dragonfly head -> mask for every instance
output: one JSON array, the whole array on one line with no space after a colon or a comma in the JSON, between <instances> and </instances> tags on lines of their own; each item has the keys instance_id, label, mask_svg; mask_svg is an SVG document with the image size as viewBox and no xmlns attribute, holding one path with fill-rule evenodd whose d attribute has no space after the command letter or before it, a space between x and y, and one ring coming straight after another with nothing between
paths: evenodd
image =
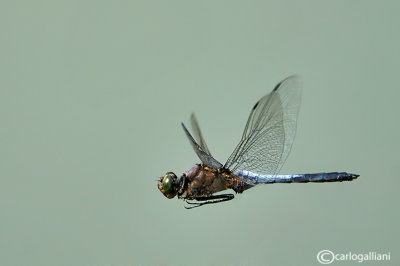
<instances>
[{"instance_id":1,"label":"dragonfly head","mask_svg":"<svg viewBox=\"0 0 400 266\"><path fill-rule=\"evenodd\" d=\"M161 177L158 182L158 188L164 195L165 196L170 199L175 197L178 191L178 181L177 177L174 173L170 172L167 172L165 176Z\"/></svg>"}]
</instances>

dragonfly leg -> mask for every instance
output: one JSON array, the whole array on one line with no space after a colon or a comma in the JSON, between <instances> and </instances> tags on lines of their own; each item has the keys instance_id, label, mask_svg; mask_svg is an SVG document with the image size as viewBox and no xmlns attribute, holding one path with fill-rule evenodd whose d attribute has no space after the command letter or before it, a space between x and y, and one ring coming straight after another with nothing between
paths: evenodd
<instances>
[{"instance_id":1,"label":"dragonfly leg","mask_svg":"<svg viewBox=\"0 0 400 266\"><path fill-rule=\"evenodd\" d=\"M185 201L189 204L195 206L188 206L190 207L185 206L186 209L190 209L202 206L207 204L211 204L218 203L231 200L235 197L234 196L233 194L223 194L219 195L215 195L198 197L193 198L194 200L199 201L205 201L203 202L191 202L187 200Z\"/></svg>"}]
</instances>

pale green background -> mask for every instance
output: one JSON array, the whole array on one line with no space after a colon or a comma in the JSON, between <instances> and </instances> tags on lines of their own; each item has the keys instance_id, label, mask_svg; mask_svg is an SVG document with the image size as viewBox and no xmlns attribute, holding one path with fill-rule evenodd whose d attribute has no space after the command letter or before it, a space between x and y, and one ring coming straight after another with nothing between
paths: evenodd
<instances>
[{"instance_id":1,"label":"pale green background","mask_svg":"<svg viewBox=\"0 0 400 266\"><path fill-rule=\"evenodd\" d=\"M312 2L256 1L48 1L1 1L0 14L0 265L318 265L315 254L324 248L339 253L356 252L391 252L392 262L373 265L399 265L399 180L400 94L399 81L400 59L400 5L395 1L316 1ZM167 200L157 189L155 180L171 170L180 175L199 162L182 131L180 121L189 122L190 113L195 110L209 147L216 158L224 162L237 143L252 105L285 77L292 74L300 74L304 81L303 97L296 140L282 173L296 173L326 171L349 171L362 175L356 182L320 184L271 185L254 188L226 203L187 211L182 200ZM360 264L338 262L334 265Z\"/></svg>"}]
</instances>

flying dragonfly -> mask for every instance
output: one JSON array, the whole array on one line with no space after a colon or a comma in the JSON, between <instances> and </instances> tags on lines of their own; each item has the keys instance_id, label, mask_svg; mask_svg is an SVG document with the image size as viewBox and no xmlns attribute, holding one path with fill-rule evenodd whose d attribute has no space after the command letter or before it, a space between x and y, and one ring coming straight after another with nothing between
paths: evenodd
<instances>
[{"instance_id":1,"label":"flying dragonfly","mask_svg":"<svg viewBox=\"0 0 400 266\"><path fill-rule=\"evenodd\" d=\"M290 76L279 83L271 92L260 99L252 108L240 141L224 165L215 159L211 154L202 135L198 122L194 114L190 115L194 138L182 122L182 127L190 143L202 163L197 164L179 178L172 172L168 172L158 180L158 188L166 197L170 199L176 196L190 204L184 208L190 209L208 204L220 203L234 198L234 194L215 194L228 189L233 189L236 193L240 193L259 184L284 183L332 182L352 181L360 175L344 172L333 172L279 175L277 174L281 168L290 152L295 135L297 122L301 99L301 79L297 76Z\"/></svg>"}]
</instances>

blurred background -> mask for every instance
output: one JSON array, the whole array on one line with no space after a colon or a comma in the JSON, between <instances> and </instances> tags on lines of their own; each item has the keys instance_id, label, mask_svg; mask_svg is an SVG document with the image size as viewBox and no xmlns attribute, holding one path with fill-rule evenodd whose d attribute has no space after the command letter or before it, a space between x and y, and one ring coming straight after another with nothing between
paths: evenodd
<instances>
[{"instance_id":1,"label":"blurred background","mask_svg":"<svg viewBox=\"0 0 400 266\"><path fill-rule=\"evenodd\" d=\"M398 1L245 1L2 1L0 13L0 265L319 265L315 257L320 250L328 249L336 253L391 252L391 261L382 264L399 265L399 139L400 131L399 114L400 22ZM303 96L296 137L291 154L280 173L299 173L329 171L346 171L362 175L354 182L319 184L287 184L258 186L228 202L190 210L184 209L184 202L176 199L168 200L158 191L156 180L169 170L179 175L199 162L179 124L189 122L191 112L195 112L210 150L223 164L237 144L252 106L281 80L294 73L303 78ZM344 262L349 265L359 262Z\"/></svg>"}]
</instances>

